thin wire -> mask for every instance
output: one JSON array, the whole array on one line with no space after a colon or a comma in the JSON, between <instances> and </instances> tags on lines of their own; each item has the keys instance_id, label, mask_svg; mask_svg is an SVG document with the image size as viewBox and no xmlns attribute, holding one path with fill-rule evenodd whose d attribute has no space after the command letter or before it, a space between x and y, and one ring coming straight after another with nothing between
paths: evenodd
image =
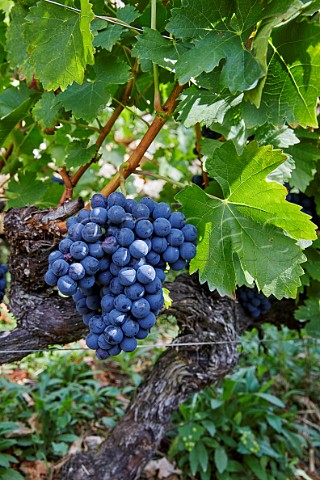
<instances>
[{"instance_id":1,"label":"thin wire","mask_svg":"<svg viewBox=\"0 0 320 480\"><path fill-rule=\"evenodd\" d=\"M230 341L208 342L197 342L173 343L167 343L169 344L162 343L139 345L138 344L137 348L152 348L156 347L161 348L166 348L170 347L175 348L190 346L218 345L235 344L242 345L256 343L263 344L268 343L275 342L274 338L269 340L262 340ZM14 350L0 350L0 353L19 353L23 352L34 353L36 352L41 353L55 351L93 351L89 348L80 347L64 348L57 347L53 347L45 350L38 349ZM310 342L319 343L320 339L312 338L299 338L293 339L279 340L279 343L298 342Z\"/></svg>"}]
</instances>

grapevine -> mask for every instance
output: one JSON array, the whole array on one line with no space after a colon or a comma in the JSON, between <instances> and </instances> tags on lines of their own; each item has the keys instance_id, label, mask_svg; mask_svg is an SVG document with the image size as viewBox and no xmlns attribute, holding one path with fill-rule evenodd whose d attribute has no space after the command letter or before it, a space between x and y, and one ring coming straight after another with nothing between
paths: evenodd
<instances>
[{"instance_id":1,"label":"grapevine","mask_svg":"<svg viewBox=\"0 0 320 480\"><path fill-rule=\"evenodd\" d=\"M96 351L97 358L102 359L119 354L122 350L128 352L133 351L137 346L137 340L146 338L156 322L156 318L164 304L162 285L166 278L165 270L168 266L173 270L183 270L196 253L197 230L193 225L187 223L184 215L180 212L171 212L170 206L163 202L158 203L146 196L139 202L125 197L122 193L114 192L107 198L99 193L92 196L91 203L91 210L83 209L77 215L67 220L68 236L59 242L59 248L49 255L49 267L45 275L45 282L52 287L56 286L63 295L72 297L75 302L77 312L81 314L84 322L90 329L86 339L87 346Z\"/></svg>"}]
</instances>

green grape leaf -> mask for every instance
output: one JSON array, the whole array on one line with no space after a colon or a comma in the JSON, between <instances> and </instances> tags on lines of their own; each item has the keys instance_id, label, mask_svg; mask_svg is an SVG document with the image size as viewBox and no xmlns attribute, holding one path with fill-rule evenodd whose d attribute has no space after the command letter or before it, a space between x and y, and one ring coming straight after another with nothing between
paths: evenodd
<instances>
[{"instance_id":1,"label":"green grape leaf","mask_svg":"<svg viewBox=\"0 0 320 480\"><path fill-rule=\"evenodd\" d=\"M35 77L40 79L45 89L52 90L59 88L63 90L75 81L81 85L84 78L84 71L87 64L93 64L93 57L92 34L90 30L90 19L94 17L88 0L82 0L81 5L81 14L69 10L56 5L40 1L36 6L31 7L24 30L27 39L29 43L28 50L30 56L29 61L35 71Z\"/></svg>"},{"instance_id":2,"label":"green grape leaf","mask_svg":"<svg viewBox=\"0 0 320 480\"><path fill-rule=\"evenodd\" d=\"M213 92L205 90L200 90L194 86L184 91L180 98L182 99L177 108L179 115L179 120L187 127L192 127L195 123L200 122L210 125L214 122L222 124L228 111L240 104L243 98L243 94L233 97L227 93L219 95Z\"/></svg>"},{"instance_id":3,"label":"green grape leaf","mask_svg":"<svg viewBox=\"0 0 320 480\"><path fill-rule=\"evenodd\" d=\"M25 85L21 84L19 88L8 88L0 94L0 146L2 144L11 131L16 125L21 120L28 114L30 108L39 96L35 95L32 95L29 89Z\"/></svg>"},{"instance_id":4,"label":"green grape leaf","mask_svg":"<svg viewBox=\"0 0 320 480\"><path fill-rule=\"evenodd\" d=\"M93 44L96 47L100 47L105 49L111 52L113 47L120 38L123 31L123 27L116 25L112 25L108 24L105 28L99 30L97 35L94 39Z\"/></svg>"},{"instance_id":5,"label":"green grape leaf","mask_svg":"<svg viewBox=\"0 0 320 480\"><path fill-rule=\"evenodd\" d=\"M94 46L103 48L109 51L111 51L113 47L116 43L120 39L123 32L126 31L126 27L122 26L118 24L111 24L105 21L99 20L95 20L93 23L93 28L98 31L97 35L94 40L93 43ZM116 14L118 19L125 23L129 24L135 21L141 14L131 5L127 5L122 8L118 9Z\"/></svg>"},{"instance_id":6,"label":"green grape leaf","mask_svg":"<svg viewBox=\"0 0 320 480\"><path fill-rule=\"evenodd\" d=\"M42 196L47 188L47 185L43 182L36 179L36 172L28 172L24 173L20 172L18 174L18 181L13 176L9 183L6 191L6 195L8 199L7 208L18 208L23 207L27 205L34 205Z\"/></svg>"},{"instance_id":7,"label":"green grape leaf","mask_svg":"<svg viewBox=\"0 0 320 480\"><path fill-rule=\"evenodd\" d=\"M206 160L206 171L220 185L222 192L221 198L210 195L194 185L186 188L175 196L181 204L188 219L198 228L200 239L197 249L197 254L190 264L190 273L198 270L201 283L207 282L210 289L217 289L221 295L232 295L238 280L244 277L249 284L256 282L258 289L263 291L266 296L274 295L278 298L287 297L295 297L303 271L300 265L306 258L296 240L312 240L316 238L315 231L316 226L310 221L310 217L300 211L301 207L290 203L285 200L287 189L278 183L266 181L267 175L284 162L285 157L281 152L270 147L258 147L257 142L250 142L239 157L231 141L214 150L212 156Z\"/></svg>"},{"instance_id":8,"label":"green grape leaf","mask_svg":"<svg viewBox=\"0 0 320 480\"><path fill-rule=\"evenodd\" d=\"M267 122L276 125L281 125L286 122L295 125L299 124L303 127L317 127L316 109L319 93L318 81L320 74L320 26L314 23L294 21L277 28L273 33L269 48L270 54L268 64L268 71L263 90L259 109L248 102L244 103L243 114L248 127L261 125Z\"/></svg>"},{"instance_id":9,"label":"green grape leaf","mask_svg":"<svg viewBox=\"0 0 320 480\"><path fill-rule=\"evenodd\" d=\"M259 80L264 74L263 69L249 52L243 49L240 37L236 33L227 31L213 31L204 38L196 41L194 47L183 54L177 62L175 66L176 76L180 84L184 84L204 72L212 72L219 64L221 60L225 60L221 70L220 79L221 89L228 88L231 93L240 92L254 88Z\"/></svg>"},{"instance_id":10,"label":"green grape leaf","mask_svg":"<svg viewBox=\"0 0 320 480\"><path fill-rule=\"evenodd\" d=\"M255 87L260 77L264 76L264 70L251 53L243 46L254 29L256 24L265 17L273 14L270 2L260 2L259 9L253 7L257 1L242 2L238 1L233 5L221 0L213 3L209 0L182 0L182 6L172 10L172 17L167 26L167 30L178 38L185 39L191 39L194 43L191 49L184 53L176 64L176 76L181 84L199 76L203 72L210 72L224 60L221 70L220 79L221 88L229 88L232 93L251 89Z\"/></svg>"},{"instance_id":11,"label":"green grape leaf","mask_svg":"<svg viewBox=\"0 0 320 480\"><path fill-rule=\"evenodd\" d=\"M305 328L308 334L312 335L311 336L320 338L320 300L317 298L311 298L306 300L304 305L300 306L295 312L294 315L297 320L305 322L308 321L308 322Z\"/></svg>"},{"instance_id":12,"label":"green grape leaf","mask_svg":"<svg viewBox=\"0 0 320 480\"><path fill-rule=\"evenodd\" d=\"M133 5L126 5L123 7L118 9L116 13L117 18L122 21L128 23L126 24L130 24L133 22L142 15L139 13Z\"/></svg>"},{"instance_id":13,"label":"green grape leaf","mask_svg":"<svg viewBox=\"0 0 320 480\"><path fill-rule=\"evenodd\" d=\"M292 157L295 163L295 169L292 173L292 176L290 182L291 186L298 188L300 191L304 192L313 179L317 161L320 159L320 153L318 145L310 140L306 138L302 138L299 144L292 146L286 150Z\"/></svg>"},{"instance_id":14,"label":"green grape leaf","mask_svg":"<svg viewBox=\"0 0 320 480\"><path fill-rule=\"evenodd\" d=\"M72 110L73 115L77 118L81 118L89 122L93 121L101 110L107 103L111 96L106 87L116 84L122 84L127 82L130 77L130 73L129 66L125 63L108 54L97 56L95 68L96 78L93 80L86 79L82 85L74 84L70 86L63 92L59 95L59 99L66 110Z\"/></svg>"},{"instance_id":15,"label":"green grape leaf","mask_svg":"<svg viewBox=\"0 0 320 480\"><path fill-rule=\"evenodd\" d=\"M88 163L92 159L95 154L97 150L97 146L93 145L89 147L87 146L88 142L83 140L84 141L77 141L72 142L67 145L66 150L66 156L65 161L67 169L69 169L72 167L79 167Z\"/></svg>"},{"instance_id":16,"label":"green grape leaf","mask_svg":"<svg viewBox=\"0 0 320 480\"><path fill-rule=\"evenodd\" d=\"M62 110L62 105L59 99L59 96L57 96L51 91L49 92L44 92L41 97L35 105L32 110L33 116L43 129L50 128L55 126Z\"/></svg>"},{"instance_id":17,"label":"green grape leaf","mask_svg":"<svg viewBox=\"0 0 320 480\"><path fill-rule=\"evenodd\" d=\"M149 60L156 64L157 64L172 71L173 70L178 59L185 50L185 48L172 40L164 38L158 31L145 27L143 34L137 36L137 41L132 51L132 55L139 58L141 60Z\"/></svg>"}]
</instances>

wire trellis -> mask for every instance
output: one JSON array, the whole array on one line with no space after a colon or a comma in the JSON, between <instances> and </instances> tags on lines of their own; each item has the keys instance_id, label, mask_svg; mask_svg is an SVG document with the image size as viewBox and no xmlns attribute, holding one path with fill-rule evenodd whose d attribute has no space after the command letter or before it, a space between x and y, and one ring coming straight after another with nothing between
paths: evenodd
<instances>
[{"instance_id":1,"label":"wire trellis","mask_svg":"<svg viewBox=\"0 0 320 480\"><path fill-rule=\"evenodd\" d=\"M287 339L281 340L268 339L239 340L232 341L202 342L192 342L170 343L159 343L138 345L137 348L177 348L190 346L191 347L197 346L214 345L225 345L236 344L240 346L256 343L260 344L273 343L277 342L279 344L283 343L296 342L300 342L304 343L309 342L320 344L320 339L308 337L306 338ZM54 351L58 351L62 352L67 351L87 351L89 352L93 350L87 347L50 347L46 349L30 349L8 350L0 350L0 354L11 353L45 353Z\"/></svg>"}]
</instances>

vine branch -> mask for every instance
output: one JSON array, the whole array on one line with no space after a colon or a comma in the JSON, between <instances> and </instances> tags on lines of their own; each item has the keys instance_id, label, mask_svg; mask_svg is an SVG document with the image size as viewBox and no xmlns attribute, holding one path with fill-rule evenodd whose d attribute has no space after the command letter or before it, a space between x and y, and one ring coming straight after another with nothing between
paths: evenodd
<instances>
[{"instance_id":1,"label":"vine branch","mask_svg":"<svg viewBox=\"0 0 320 480\"><path fill-rule=\"evenodd\" d=\"M154 119L150 127L141 140L135 151L131 154L130 158L122 165L125 165L120 176L120 172L117 172L114 176L102 190L100 193L107 196L118 188L120 185L121 176L126 179L137 169L144 155L151 144L152 143L163 126L172 114L176 107L178 102L178 98L181 93L186 87L186 85L179 85L177 82L163 107L163 114L157 114Z\"/></svg>"}]
</instances>

